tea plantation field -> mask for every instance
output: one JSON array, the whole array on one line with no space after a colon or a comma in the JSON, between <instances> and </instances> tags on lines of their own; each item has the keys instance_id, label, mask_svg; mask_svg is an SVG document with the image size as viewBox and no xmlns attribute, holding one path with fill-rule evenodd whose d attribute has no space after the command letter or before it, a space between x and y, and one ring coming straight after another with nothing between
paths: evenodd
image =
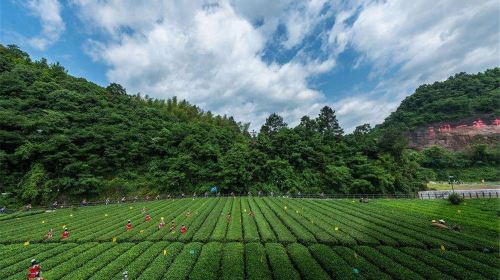
<instances>
[{"instance_id":1,"label":"tea plantation field","mask_svg":"<svg viewBox=\"0 0 500 280\"><path fill-rule=\"evenodd\" d=\"M462 279L498 279L500 271L499 238L499 200L468 200L462 205L454 206L443 200L373 200L367 203L349 200L333 200L239 197L233 198L213 198L181 199L63 209L50 212L34 212L30 215L0 215L0 279L26 279L31 259L36 258L42 266L42 276L46 279L122 279L122 271L128 271L129 279L287 279ZM461 232L437 229L430 226L431 220L444 219L449 225L460 224ZM49 241L43 242L44 235L52 227L55 236ZM64 226L70 230L69 239L60 240ZM145 214L141 211L144 206L152 218L145 222ZM130 218L134 228L127 232L125 226ZM167 225L160 229L158 225L162 216ZM178 232L182 224L189 230L184 234ZM177 229L171 232L168 227L174 221Z\"/></svg>"}]
</instances>

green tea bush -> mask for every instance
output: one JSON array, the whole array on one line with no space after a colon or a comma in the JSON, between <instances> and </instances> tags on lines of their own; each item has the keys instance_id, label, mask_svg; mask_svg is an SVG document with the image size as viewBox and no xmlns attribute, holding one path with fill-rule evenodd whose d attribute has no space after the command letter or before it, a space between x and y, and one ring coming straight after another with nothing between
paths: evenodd
<instances>
[{"instance_id":1,"label":"green tea bush","mask_svg":"<svg viewBox=\"0 0 500 280\"><path fill-rule=\"evenodd\" d=\"M457 193L453 193L448 196L448 200L450 203L454 205L458 205L462 202L463 198Z\"/></svg>"}]
</instances>

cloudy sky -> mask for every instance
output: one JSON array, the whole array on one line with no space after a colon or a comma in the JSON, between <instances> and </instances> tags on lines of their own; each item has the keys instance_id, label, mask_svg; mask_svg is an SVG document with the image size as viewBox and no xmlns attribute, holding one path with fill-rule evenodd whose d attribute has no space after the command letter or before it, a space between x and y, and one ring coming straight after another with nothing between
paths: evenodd
<instances>
[{"instance_id":1,"label":"cloudy sky","mask_svg":"<svg viewBox=\"0 0 500 280\"><path fill-rule=\"evenodd\" d=\"M393 110L404 97L412 93L418 85L444 79L458 72L477 72L500 65L500 1L490 0L348 1L309 0L303 1L273 0L184 1L141 0L0 0L0 43L18 45L35 58L46 57L50 62L60 61L72 75L84 77L103 86L113 81L122 84L130 94L140 93L159 98L177 96L214 113L232 115L239 121L250 122L252 128L258 129L268 115L275 112L283 116L289 124L295 125L302 115L317 115L322 106L328 105L334 108L344 129L351 132L355 126L365 123L378 124Z\"/></svg>"}]
</instances>

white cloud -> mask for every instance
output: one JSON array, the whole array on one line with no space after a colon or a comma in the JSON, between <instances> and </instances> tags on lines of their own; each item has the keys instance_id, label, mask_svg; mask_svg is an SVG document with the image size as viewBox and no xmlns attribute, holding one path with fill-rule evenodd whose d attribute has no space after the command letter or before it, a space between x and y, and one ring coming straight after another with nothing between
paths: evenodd
<instances>
[{"instance_id":1,"label":"white cloud","mask_svg":"<svg viewBox=\"0 0 500 280\"><path fill-rule=\"evenodd\" d=\"M246 0L196 1L173 1L73 0L80 17L91 29L105 32L98 40L89 41L85 49L93 58L109 65L108 79L123 84L130 93L140 92L159 98L167 98L175 95L216 113L232 115L238 120L252 123L252 128L258 128L270 113L277 112L293 125L305 114L316 115L323 105L333 105L346 132L363 123L378 124L409 94L420 84L444 79L457 72L478 72L499 64L498 36L499 8L495 0L477 2L469 1L328 1L324 0L304 1L283 0L279 1ZM347 65L355 70L367 65L372 69L368 78L378 83L373 89L358 92L342 99L332 98L333 92L328 96L312 87L308 81L333 69L336 65L338 56L350 49L359 55ZM263 57L271 44L274 52L297 50L289 61L282 63L265 61ZM321 48L312 51L304 48L308 35L314 35L322 44ZM318 32L332 16L336 21L331 29ZM280 26L287 30L284 34L276 33Z\"/></svg>"},{"instance_id":2,"label":"white cloud","mask_svg":"<svg viewBox=\"0 0 500 280\"><path fill-rule=\"evenodd\" d=\"M62 7L58 0L30 0L25 4L30 13L39 18L42 28L41 33L37 36L29 39L28 41L31 46L41 50L45 50L50 45L58 41L65 28L65 24L61 16Z\"/></svg>"},{"instance_id":3,"label":"white cloud","mask_svg":"<svg viewBox=\"0 0 500 280\"><path fill-rule=\"evenodd\" d=\"M380 1L361 3L356 7L347 8L340 12L336 22L329 35L328 46L334 51L343 51L348 45L361 54L362 60L356 62L354 67L358 67L363 63L372 64L372 72L369 77L381 80L372 92L354 98L350 97L340 102L341 106L349 109L359 122L355 124L351 119L344 119L346 125L352 129L356 125L366 121L372 124L382 121L380 109L386 116L406 96L413 92L418 85L444 79L458 72L477 72L500 65L499 36L499 21L500 7L497 1L437 1L428 0L424 1ZM373 109L362 106L348 106L348 104L373 104ZM346 24L345 19L355 17L353 24Z\"/></svg>"},{"instance_id":4,"label":"white cloud","mask_svg":"<svg viewBox=\"0 0 500 280\"><path fill-rule=\"evenodd\" d=\"M333 58L320 60L309 58L305 55L298 56L285 64L267 63L262 59L262 53L269 39L261 26L254 26L252 19L242 15L230 3L222 1L215 5L178 3L171 5L135 5L136 3L108 1L95 6L95 2L81 1L74 3L80 6L82 19L110 34L113 39L107 42L91 42L87 47L88 52L96 59L102 60L111 67L107 73L109 80L121 83L132 93L139 92L161 98L177 96L215 113L233 115L238 120L252 123L252 128L257 129L271 112L278 112L288 121L297 122L302 115L317 112L325 97L322 93L309 87L307 81L310 76L330 70L336 64ZM120 7L113 9L118 3Z\"/></svg>"}]
</instances>

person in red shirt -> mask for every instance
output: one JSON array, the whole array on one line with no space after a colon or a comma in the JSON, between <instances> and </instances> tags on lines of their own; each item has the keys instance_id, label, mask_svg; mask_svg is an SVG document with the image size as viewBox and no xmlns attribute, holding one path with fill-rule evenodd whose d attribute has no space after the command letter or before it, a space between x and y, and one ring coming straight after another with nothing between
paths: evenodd
<instances>
[{"instance_id":1,"label":"person in red shirt","mask_svg":"<svg viewBox=\"0 0 500 280\"><path fill-rule=\"evenodd\" d=\"M164 219L162 216L158 227L160 229L162 229L165 225Z\"/></svg>"},{"instance_id":2,"label":"person in red shirt","mask_svg":"<svg viewBox=\"0 0 500 280\"><path fill-rule=\"evenodd\" d=\"M128 220L127 224L126 225L126 230L128 231L132 230L133 226L132 225L131 220Z\"/></svg>"},{"instance_id":3,"label":"person in red shirt","mask_svg":"<svg viewBox=\"0 0 500 280\"><path fill-rule=\"evenodd\" d=\"M31 267L27 270L29 270L28 279L34 279L38 276L36 275L39 274L41 267L36 260L37 259L32 259L31 262Z\"/></svg>"},{"instance_id":4,"label":"person in red shirt","mask_svg":"<svg viewBox=\"0 0 500 280\"><path fill-rule=\"evenodd\" d=\"M66 239L69 238L69 232L67 228L65 228L62 234L62 239Z\"/></svg>"},{"instance_id":5,"label":"person in red shirt","mask_svg":"<svg viewBox=\"0 0 500 280\"><path fill-rule=\"evenodd\" d=\"M172 222L170 228L170 232L172 232L176 230L176 226L175 222Z\"/></svg>"},{"instance_id":6,"label":"person in red shirt","mask_svg":"<svg viewBox=\"0 0 500 280\"><path fill-rule=\"evenodd\" d=\"M145 221L147 222L150 221L151 218L149 213L147 213L145 217Z\"/></svg>"},{"instance_id":7,"label":"person in red shirt","mask_svg":"<svg viewBox=\"0 0 500 280\"><path fill-rule=\"evenodd\" d=\"M185 234L187 231L187 227L184 225L182 225L180 230L181 234Z\"/></svg>"},{"instance_id":8,"label":"person in red shirt","mask_svg":"<svg viewBox=\"0 0 500 280\"><path fill-rule=\"evenodd\" d=\"M53 235L53 231L54 230L50 229L49 230L45 236L44 239L44 241L48 241L48 240L52 239Z\"/></svg>"}]
</instances>

